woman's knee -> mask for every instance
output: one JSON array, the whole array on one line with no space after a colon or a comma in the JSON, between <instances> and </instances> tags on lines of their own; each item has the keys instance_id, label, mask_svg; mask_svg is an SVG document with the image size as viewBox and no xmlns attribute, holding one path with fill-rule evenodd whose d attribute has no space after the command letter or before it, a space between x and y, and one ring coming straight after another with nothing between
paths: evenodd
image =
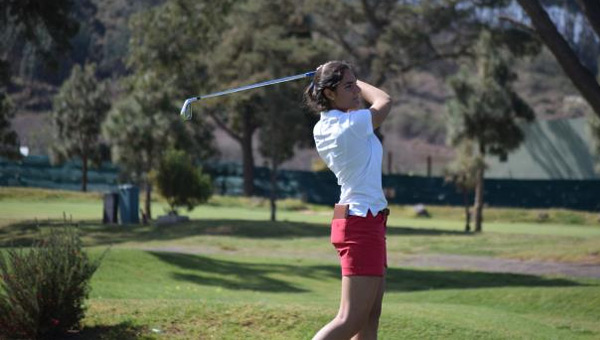
<instances>
[{"instance_id":1,"label":"woman's knee","mask_svg":"<svg viewBox=\"0 0 600 340\"><path fill-rule=\"evenodd\" d=\"M365 311L355 312L357 311L349 313L340 313L336 318L339 325L345 328L350 329L355 332L351 334L353 334L361 329L368 323L372 320L371 314L369 311Z\"/></svg>"}]
</instances>

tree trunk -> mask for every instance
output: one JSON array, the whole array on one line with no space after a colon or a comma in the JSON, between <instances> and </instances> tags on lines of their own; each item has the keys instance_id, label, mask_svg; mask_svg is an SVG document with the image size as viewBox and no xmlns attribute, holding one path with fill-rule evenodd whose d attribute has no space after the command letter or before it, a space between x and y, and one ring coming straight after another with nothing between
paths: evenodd
<instances>
[{"instance_id":1,"label":"tree trunk","mask_svg":"<svg viewBox=\"0 0 600 340\"><path fill-rule=\"evenodd\" d=\"M586 17L591 26L595 31L597 36L600 38L600 2L597 0L576 0L579 6Z\"/></svg>"},{"instance_id":2,"label":"tree trunk","mask_svg":"<svg viewBox=\"0 0 600 340\"><path fill-rule=\"evenodd\" d=\"M517 0L520 5L525 11L531 19L532 23L544 44L548 47L572 82L590 105L600 118L600 86L596 80L594 74L584 66L581 63L577 56L566 41L558 31L545 10L538 0ZM581 1L587 3L591 3L596 1ZM588 16L589 21L593 20L592 16Z\"/></svg>"},{"instance_id":3,"label":"tree trunk","mask_svg":"<svg viewBox=\"0 0 600 340\"><path fill-rule=\"evenodd\" d=\"M146 221L150 221L152 219L151 214L151 196L152 186L150 182L146 180L145 187L145 209L144 207L145 213Z\"/></svg>"},{"instance_id":4,"label":"tree trunk","mask_svg":"<svg viewBox=\"0 0 600 340\"><path fill-rule=\"evenodd\" d=\"M237 133L231 128L213 112L209 110L207 113L211 116L214 122L233 139L240 144L242 153L243 171L243 190L244 196L252 196L254 189L254 163L252 141L253 135L256 129L255 125L253 123L253 118L252 113L246 112L242 117L242 130L240 134Z\"/></svg>"},{"instance_id":5,"label":"tree trunk","mask_svg":"<svg viewBox=\"0 0 600 340\"><path fill-rule=\"evenodd\" d=\"M482 232L482 223L483 217L482 213L484 200L484 174L485 168L482 164L482 166L478 167L476 174L475 198L474 207L475 229L473 230L476 232ZM480 147L480 155L483 160L485 155L483 151L483 147Z\"/></svg>"},{"instance_id":6,"label":"tree trunk","mask_svg":"<svg viewBox=\"0 0 600 340\"><path fill-rule=\"evenodd\" d=\"M81 190L84 192L88 191L87 190L87 181L88 161L88 157L86 153L83 153L82 158L82 175Z\"/></svg>"},{"instance_id":7,"label":"tree trunk","mask_svg":"<svg viewBox=\"0 0 600 340\"><path fill-rule=\"evenodd\" d=\"M270 179L270 199L271 217L271 221L276 221L276 212L277 186L277 180L276 182L278 168L274 161L273 160L271 164Z\"/></svg>"},{"instance_id":8,"label":"tree trunk","mask_svg":"<svg viewBox=\"0 0 600 340\"><path fill-rule=\"evenodd\" d=\"M251 120L251 114L246 113L243 117L243 133L241 141L242 156L243 162L243 190L244 196L248 197L253 195L254 189L254 170L253 147L252 139L254 130Z\"/></svg>"},{"instance_id":9,"label":"tree trunk","mask_svg":"<svg viewBox=\"0 0 600 340\"><path fill-rule=\"evenodd\" d=\"M466 223L465 226L465 232L470 232L470 223L471 217L469 201L468 196L468 191L466 188L463 192L464 203L465 213L465 219Z\"/></svg>"}]
</instances>

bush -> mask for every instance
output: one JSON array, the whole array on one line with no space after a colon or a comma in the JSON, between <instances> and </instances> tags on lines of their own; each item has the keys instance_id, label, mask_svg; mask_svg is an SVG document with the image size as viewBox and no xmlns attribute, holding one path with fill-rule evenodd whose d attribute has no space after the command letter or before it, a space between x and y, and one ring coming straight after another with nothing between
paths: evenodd
<instances>
[{"instance_id":1,"label":"bush","mask_svg":"<svg viewBox=\"0 0 600 340\"><path fill-rule=\"evenodd\" d=\"M157 171L151 176L161 195L165 197L170 207L171 211L175 213L178 206L185 206L190 211L196 206L207 201L210 197L212 193L211 181L209 176L202 173L201 169L197 168L193 163L191 159L184 151L176 150L168 150L161 161Z\"/></svg>"},{"instance_id":2,"label":"bush","mask_svg":"<svg viewBox=\"0 0 600 340\"><path fill-rule=\"evenodd\" d=\"M0 273L2 280L0 290L0 338L36 339L62 335L68 331L79 328L85 312L84 300L89 296L89 281L106 253L92 262L83 251L78 232L73 228L65 227L51 230L45 237L40 237L30 249L10 249L0 254Z\"/></svg>"}]
</instances>

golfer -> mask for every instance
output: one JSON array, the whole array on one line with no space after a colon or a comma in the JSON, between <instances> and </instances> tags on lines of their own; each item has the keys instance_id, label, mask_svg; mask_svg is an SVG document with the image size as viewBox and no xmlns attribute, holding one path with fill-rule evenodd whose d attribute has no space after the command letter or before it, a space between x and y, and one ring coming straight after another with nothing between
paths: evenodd
<instances>
[{"instance_id":1,"label":"golfer","mask_svg":"<svg viewBox=\"0 0 600 340\"><path fill-rule=\"evenodd\" d=\"M320 120L315 126L313 132L317 150L320 156L335 175L341 188L340 202L335 206L331 229L331 242L336 249L340 259L342 276L341 299L338 315L320 330L312 339L376 339L384 291L386 260L385 232L388 209L382 186L382 146L373 130L381 125L391 109L391 98L383 91L357 79L350 65L342 61L331 61L317 68L312 84L305 90L305 100L312 109L320 114ZM368 109L360 109L361 98L371 105Z\"/></svg>"}]
</instances>

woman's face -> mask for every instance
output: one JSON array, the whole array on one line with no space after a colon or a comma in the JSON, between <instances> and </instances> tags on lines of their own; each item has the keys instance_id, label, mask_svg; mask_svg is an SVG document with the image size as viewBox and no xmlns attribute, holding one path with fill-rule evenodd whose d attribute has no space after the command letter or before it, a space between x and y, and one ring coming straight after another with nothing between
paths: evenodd
<instances>
[{"instance_id":1,"label":"woman's face","mask_svg":"<svg viewBox=\"0 0 600 340\"><path fill-rule=\"evenodd\" d=\"M345 112L359 108L360 104L360 89L357 85L357 80L354 74L351 70L345 70L342 80L335 90L325 89L325 95L330 102L332 108Z\"/></svg>"}]
</instances>

